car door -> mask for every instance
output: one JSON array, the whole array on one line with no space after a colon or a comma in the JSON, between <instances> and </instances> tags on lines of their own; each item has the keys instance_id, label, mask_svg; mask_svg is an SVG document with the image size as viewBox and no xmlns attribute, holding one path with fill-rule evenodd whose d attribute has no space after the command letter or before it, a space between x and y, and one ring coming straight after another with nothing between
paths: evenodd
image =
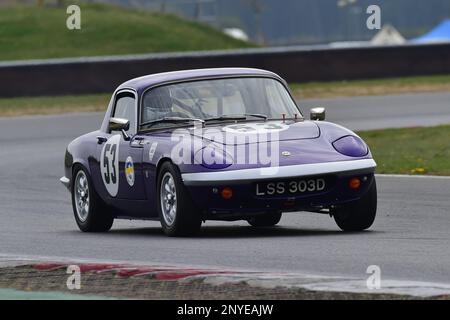
<instances>
[{"instance_id":1,"label":"car door","mask_svg":"<svg viewBox=\"0 0 450 320\"><path fill-rule=\"evenodd\" d=\"M136 134L137 130L137 98L135 92L128 90L122 90L117 93L114 100L114 104L111 117L125 119L130 121L130 127L125 133L117 131L106 132L104 139L99 139L99 143L97 151L99 158L100 172L104 190L112 203L118 205L121 200L146 200L146 195L142 167L143 147L139 138Z\"/></svg>"}]
</instances>

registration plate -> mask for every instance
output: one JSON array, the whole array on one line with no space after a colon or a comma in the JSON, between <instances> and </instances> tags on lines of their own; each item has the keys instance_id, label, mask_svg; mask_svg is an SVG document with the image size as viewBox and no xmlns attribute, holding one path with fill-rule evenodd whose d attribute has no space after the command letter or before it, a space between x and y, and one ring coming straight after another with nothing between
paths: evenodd
<instances>
[{"instance_id":1,"label":"registration plate","mask_svg":"<svg viewBox=\"0 0 450 320\"><path fill-rule=\"evenodd\" d=\"M293 180L289 181L273 182L268 182L256 183L256 196L262 197L263 196L276 196L283 195L290 196L302 194L320 192L326 190L326 183L325 179L321 178L310 178L312 179Z\"/></svg>"}]
</instances>

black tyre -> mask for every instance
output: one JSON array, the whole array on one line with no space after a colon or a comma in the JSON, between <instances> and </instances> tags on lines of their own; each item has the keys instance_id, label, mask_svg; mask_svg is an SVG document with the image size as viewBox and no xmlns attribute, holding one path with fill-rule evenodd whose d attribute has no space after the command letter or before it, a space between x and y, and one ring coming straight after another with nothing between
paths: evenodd
<instances>
[{"instance_id":1,"label":"black tyre","mask_svg":"<svg viewBox=\"0 0 450 320\"><path fill-rule=\"evenodd\" d=\"M105 232L110 230L113 224L114 220L113 216L109 213L107 208L97 194L93 187L91 179L87 171L82 166L77 166L74 170L72 181L72 202L73 210L76 222L80 230L84 232Z\"/></svg>"},{"instance_id":2,"label":"black tyre","mask_svg":"<svg viewBox=\"0 0 450 320\"><path fill-rule=\"evenodd\" d=\"M202 220L198 210L193 203L185 187L182 182L180 173L176 167L171 162L165 162L161 167L158 175L157 186L157 206L162 228L166 235L171 236L188 236L195 235L200 229Z\"/></svg>"},{"instance_id":3,"label":"black tyre","mask_svg":"<svg viewBox=\"0 0 450 320\"><path fill-rule=\"evenodd\" d=\"M282 212L269 212L271 213L267 213L253 217L252 218L247 220L250 225L254 227L269 227L274 226L280 222L282 216Z\"/></svg>"},{"instance_id":4,"label":"black tyre","mask_svg":"<svg viewBox=\"0 0 450 320\"><path fill-rule=\"evenodd\" d=\"M375 178L374 177L372 183L366 194L360 199L354 202L349 203L336 209L333 215L338 226L344 231L361 231L370 228L375 220L377 208L377 190Z\"/></svg>"}]
</instances>

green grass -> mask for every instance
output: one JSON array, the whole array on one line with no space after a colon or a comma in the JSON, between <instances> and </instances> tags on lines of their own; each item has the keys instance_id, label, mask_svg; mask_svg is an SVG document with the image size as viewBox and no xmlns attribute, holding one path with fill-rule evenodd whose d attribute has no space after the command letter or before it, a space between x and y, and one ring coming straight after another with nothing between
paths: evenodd
<instances>
[{"instance_id":1,"label":"green grass","mask_svg":"<svg viewBox=\"0 0 450 320\"><path fill-rule=\"evenodd\" d=\"M330 82L315 82L300 84L291 84L291 88L295 97L299 99L320 98L330 98L337 97L377 95L396 94L426 92L433 92L450 91L450 75L435 75L431 76L422 76L398 78L393 78L369 80L340 81Z\"/></svg>"},{"instance_id":2,"label":"green grass","mask_svg":"<svg viewBox=\"0 0 450 320\"><path fill-rule=\"evenodd\" d=\"M111 95L109 94L101 94L99 95L64 96L50 97L34 97L12 98L0 98L0 117L4 117L28 115L39 115L82 112L105 111L108 105Z\"/></svg>"},{"instance_id":3,"label":"green grass","mask_svg":"<svg viewBox=\"0 0 450 320\"><path fill-rule=\"evenodd\" d=\"M450 125L442 126L422 128L422 127L402 129L391 129L362 132L358 133L368 144L378 165L376 173L413 174L450 175Z\"/></svg>"},{"instance_id":4,"label":"green grass","mask_svg":"<svg viewBox=\"0 0 450 320\"><path fill-rule=\"evenodd\" d=\"M240 48L253 46L251 44L237 40L227 36L221 32L203 24L187 21L176 16L140 11L136 11L105 5L80 3L82 24L80 30L69 31L66 27L66 8L26 6L0 7L0 60L37 59L68 57L133 54L156 52L189 51Z\"/></svg>"}]
</instances>

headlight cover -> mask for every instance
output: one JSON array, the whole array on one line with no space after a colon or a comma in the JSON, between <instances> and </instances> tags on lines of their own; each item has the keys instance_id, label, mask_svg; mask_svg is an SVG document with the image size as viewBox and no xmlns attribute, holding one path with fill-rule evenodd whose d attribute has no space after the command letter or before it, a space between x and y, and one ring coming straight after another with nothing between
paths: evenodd
<instances>
[{"instance_id":1,"label":"headlight cover","mask_svg":"<svg viewBox=\"0 0 450 320\"><path fill-rule=\"evenodd\" d=\"M340 153L347 156L354 157L362 157L367 155L369 151L367 146L363 140L355 136L349 135L340 138L336 140L332 143L334 148Z\"/></svg>"},{"instance_id":2,"label":"headlight cover","mask_svg":"<svg viewBox=\"0 0 450 320\"><path fill-rule=\"evenodd\" d=\"M206 168L211 169L225 169L233 164L233 159L224 149L208 146L207 146L196 152L194 159L196 163L201 165Z\"/></svg>"}]
</instances>

